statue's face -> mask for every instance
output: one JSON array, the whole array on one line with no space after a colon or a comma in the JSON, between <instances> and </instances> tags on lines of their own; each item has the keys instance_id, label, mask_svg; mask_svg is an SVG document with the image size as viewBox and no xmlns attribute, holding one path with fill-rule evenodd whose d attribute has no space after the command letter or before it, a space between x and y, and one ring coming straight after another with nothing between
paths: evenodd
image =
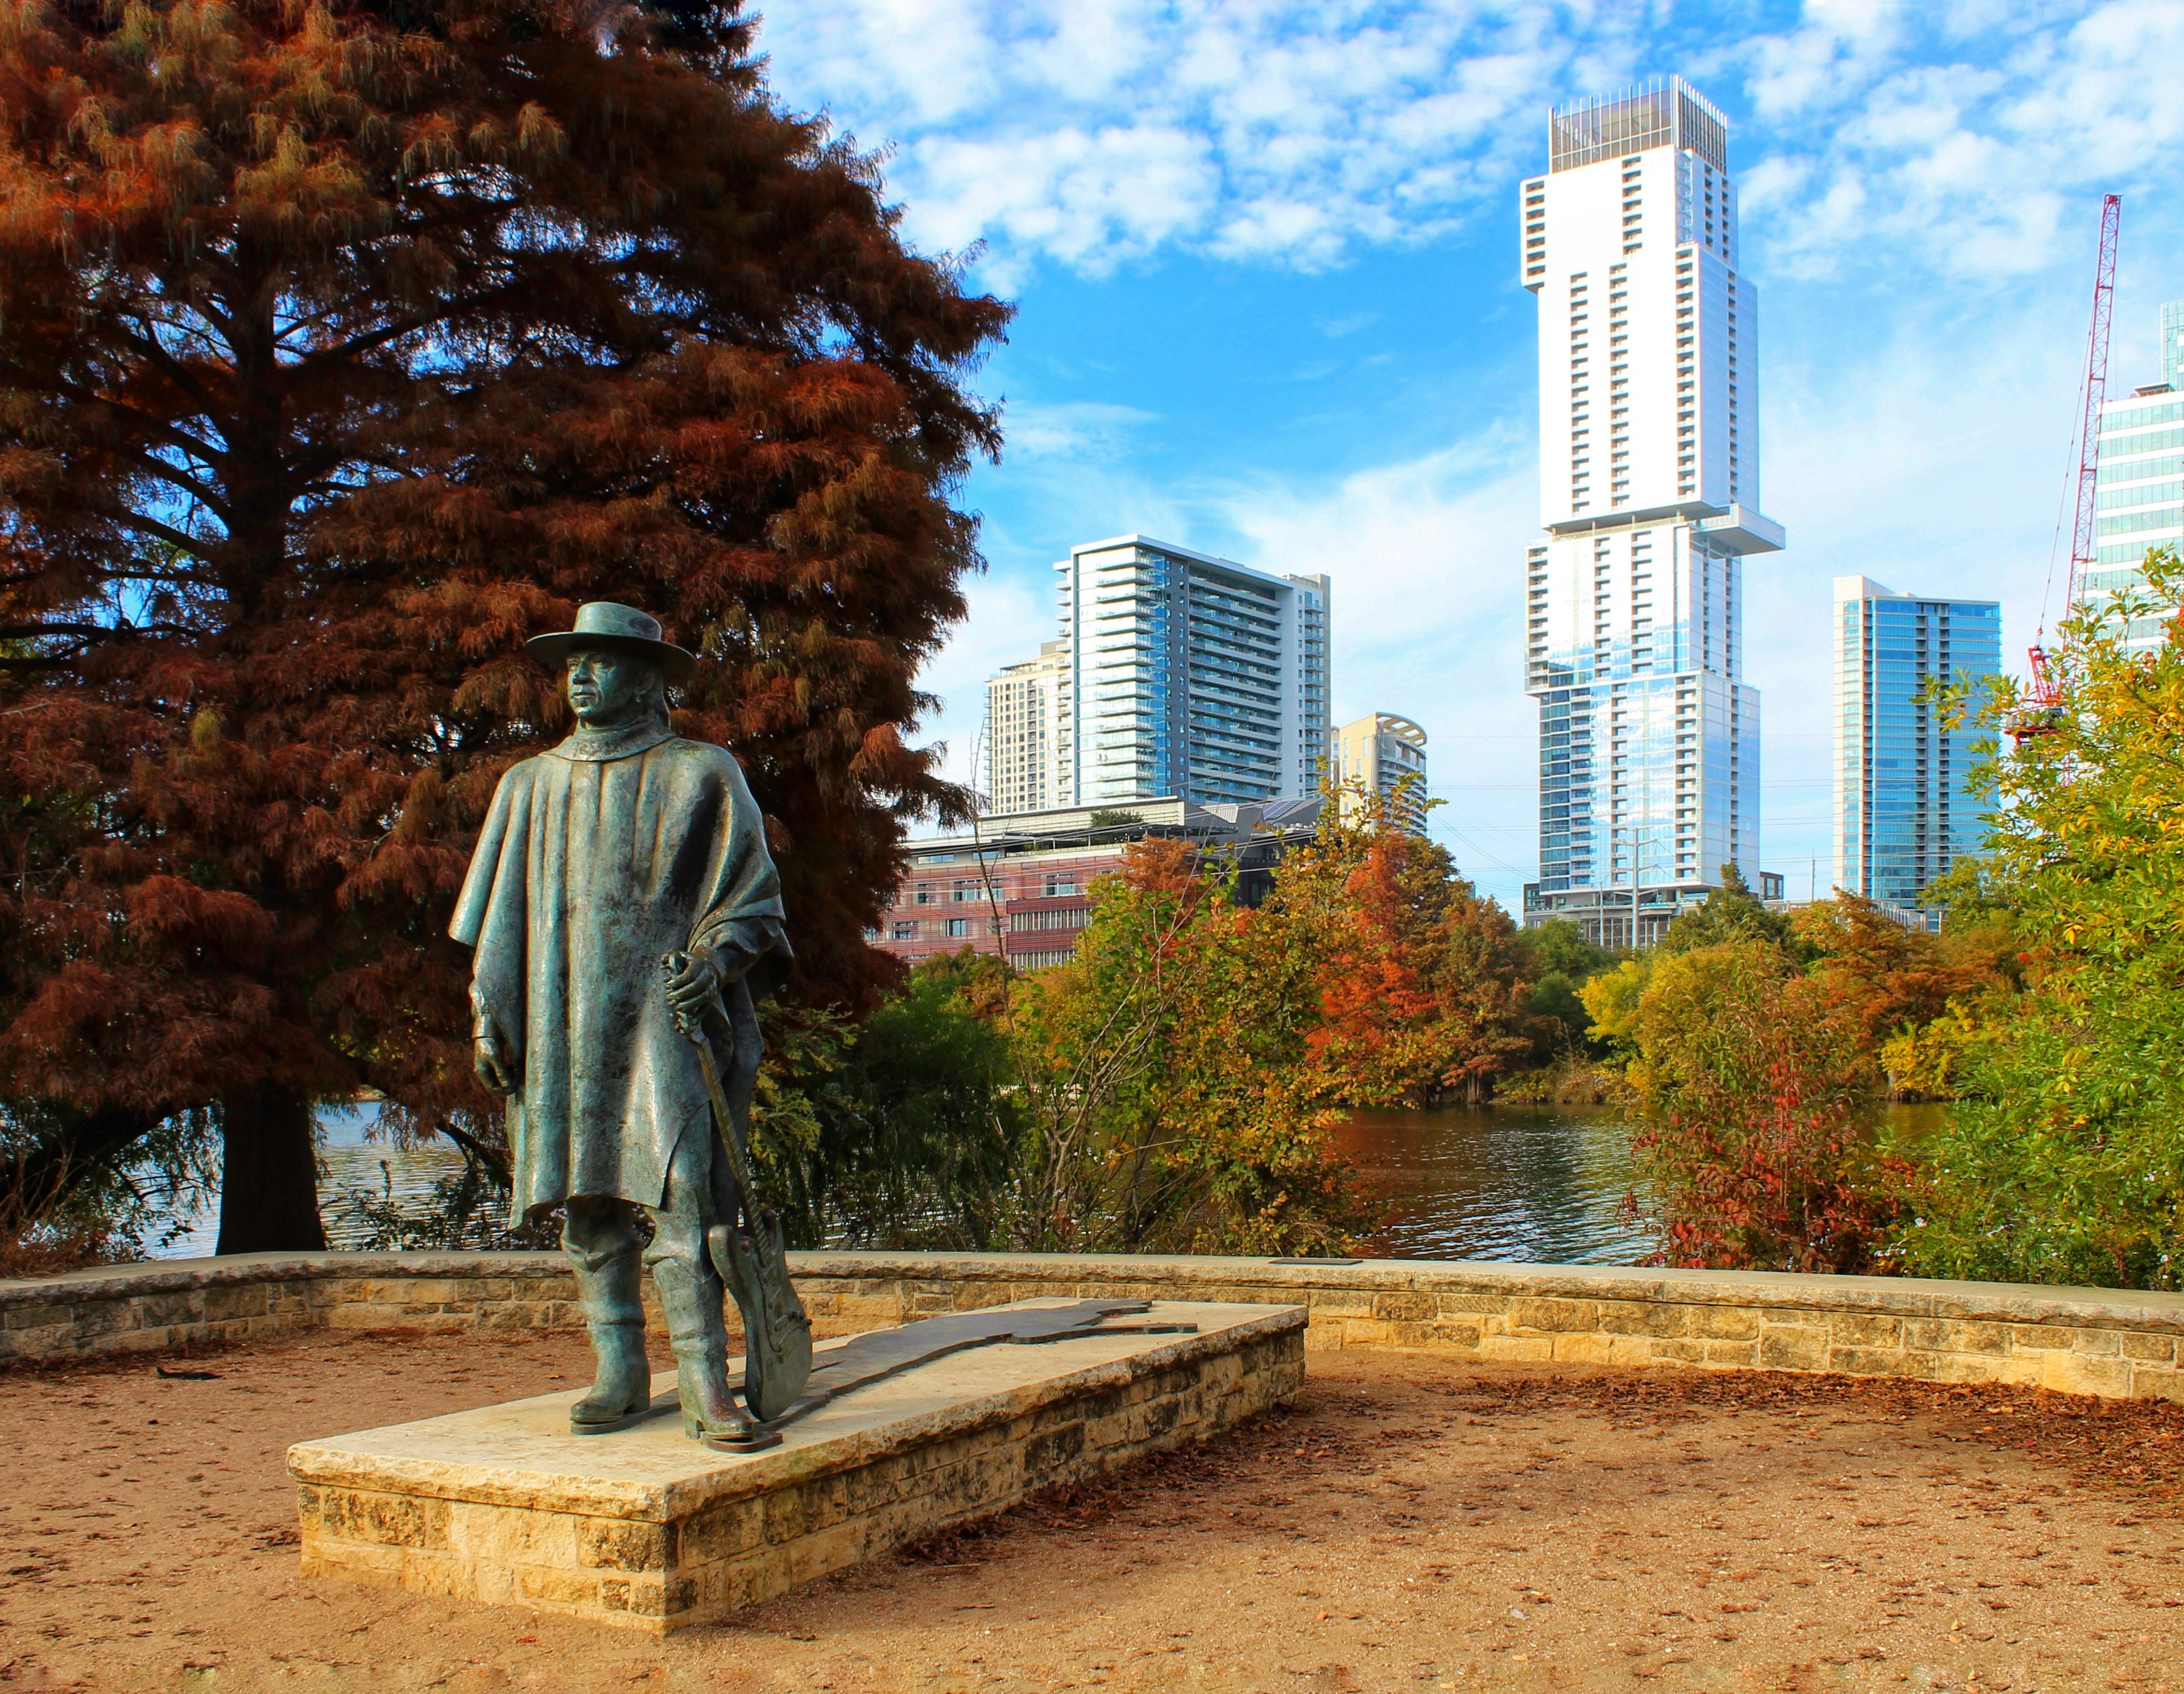
<instances>
[{"instance_id":1,"label":"statue's face","mask_svg":"<svg viewBox=\"0 0 2184 1694\"><path fill-rule=\"evenodd\" d=\"M567 659L566 690L573 710L580 723L593 727L616 725L631 716L643 699L657 668L649 661L638 655L606 649L586 649L571 653Z\"/></svg>"}]
</instances>

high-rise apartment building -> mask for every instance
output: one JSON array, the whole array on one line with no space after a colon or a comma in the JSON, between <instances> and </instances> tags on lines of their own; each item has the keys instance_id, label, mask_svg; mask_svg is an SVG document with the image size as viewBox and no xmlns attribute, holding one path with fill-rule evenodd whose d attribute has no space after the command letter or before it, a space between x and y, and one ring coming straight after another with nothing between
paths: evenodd
<instances>
[{"instance_id":1,"label":"high-rise apartment building","mask_svg":"<svg viewBox=\"0 0 2184 1694\"><path fill-rule=\"evenodd\" d=\"M2080 586L2088 603L2096 605L2122 590L2143 590L2145 579L2139 567L2150 547L2184 547L2184 300L2161 307L2163 381L2103 404L2099 416L2095 561ZM2126 631L2126 645L2133 650L2151 650L2164 640L2164 616L2135 617Z\"/></svg>"},{"instance_id":2,"label":"high-rise apartment building","mask_svg":"<svg viewBox=\"0 0 2184 1694\"><path fill-rule=\"evenodd\" d=\"M1540 878L1526 889L1527 922L1568 915L1595 934L1651 942L1732 862L1754 881L1759 851L1759 695L1741 677L1742 560L1783 546L1783 530L1758 512L1757 291L1738 270L1736 205L1722 115L1679 78L1653 90L1550 112L1550 170L1522 187L1523 283L1539 298L1542 538L1528 551L1528 690L1540 702Z\"/></svg>"},{"instance_id":3,"label":"high-rise apartment building","mask_svg":"<svg viewBox=\"0 0 2184 1694\"><path fill-rule=\"evenodd\" d=\"M1164 795L1200 805L1256 802L1316 793L1329 749L1329 579L1323 576L1277 576L1135 534L1078 545L1058 565L1062 651L1066 666L1050 805L1100 807Z\"/></svg>"},{"instance_id":4,"label":"high-rise apartment building","mask_svg":"<svg viewBox=\"0 0 2184 1694\"><path fill-rule=\"evenodd\" d=\"M1968 719L1953 729L1923 692L1936 679L1979 685L2001 671L2001 609L1997 602L1937 599L1895 592L1861 575L1834 579L1836 886L1894 908L1915 908L1925 888L1958 857L1980 851L1986 813L1968 787L1973 743L1984 731Z\"/></svg>"},{"instance_id":5,"label":"high-rise apartment building","mask_svg":"<svg viewBox=\"0 0 2184 1694\"><path fill-rule=\"evenodd\" d=\"M1377 793L1392 801L1391 810L1409 829L1424 834L1426 817L1427 736L1423 728L1409 718L1379 711L1345 725L1334 731L1329 772L1340 796L1340 809L1345 818L1357 818L1366 810L1368 794Z\"/></svg>"},{"instance_id":6,"label":"high-rise apartment building","mask_svg":"<svg viewBox=\"0 0 2184 1694\"><path fill-rule=\"evenodd\" d=\"M1066 644L1057 640L1043 643L1038 658L1006 667L989 680L986 734L987 809L996 815L1046 811L1060 804L1056 751L1061 739L1063 705L1067 697L1069 671Z\"/></svg>"}]
</instances>

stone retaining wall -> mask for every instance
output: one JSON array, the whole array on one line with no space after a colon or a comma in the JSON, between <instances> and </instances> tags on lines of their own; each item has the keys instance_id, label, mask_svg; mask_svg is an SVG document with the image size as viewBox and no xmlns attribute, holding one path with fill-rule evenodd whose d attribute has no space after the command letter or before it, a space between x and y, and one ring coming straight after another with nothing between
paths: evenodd
<instances>
[{"instance_id":1,"label":"stone retaining wall","mask_svg":"<svg viewBox=\"0 0 2184 1694\"><path fill-rule=\"evenodd\" d=\"M1416 1261L1299 1262L1245 1258L813 1252L791 1255L792 1266L821 1334L838 1334L1029 1296L1115 1296L1306 1305L1308 1347L1414 1349L1470 1359L1830 1372L1956 1383L2004 1382L2103 1396L2184 1399L2184 1295L1893 1279ZM190 1343L318 1329L569 1328L579 1323L570 1274L557 1254L418 1254L253 1255L98 1270L0 1284L0 1365L171 1348Z\"/></svg>"}]
</instances>

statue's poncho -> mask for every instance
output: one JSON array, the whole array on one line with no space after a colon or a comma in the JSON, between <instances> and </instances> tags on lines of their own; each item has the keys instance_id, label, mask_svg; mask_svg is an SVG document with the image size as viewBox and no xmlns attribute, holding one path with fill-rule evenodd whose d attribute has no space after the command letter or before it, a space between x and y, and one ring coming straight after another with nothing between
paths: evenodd
<instances>
[{"instance_id":1,"label":"statue's poncho","mask_svg":"<svg viewBox=\"0 0 2184 1694\"><path fill-rule=\"evenodd\" d=\"M521 1084L508 1105L513 1166L512 1220L521 1221L574 1195L610 1196L658 1206L677 1145L684 1135L711 1136L710 1098L695 1047L676 1028L666 995L661 956L677 950L738 946L760 958L748 981L761 995L780 980L788 961L777 875L766 850L761 816L736 761L727 751L649 725L598 733L580 730L558 748L514 766L501 778L475 851L448 933L475 949L473 1008L502 1031Z\"/></svg>"}]
</instances>

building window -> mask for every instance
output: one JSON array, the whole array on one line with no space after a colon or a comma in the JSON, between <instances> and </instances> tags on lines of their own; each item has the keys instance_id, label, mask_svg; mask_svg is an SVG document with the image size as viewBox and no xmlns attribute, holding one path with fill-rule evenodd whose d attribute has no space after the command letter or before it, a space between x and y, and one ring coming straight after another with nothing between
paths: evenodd
<instances>
[{"instance_id":1,"label":"building window","mask_svg":"<svg viewBox=\"0 0 2184 1694\"><path fill-rule=\"evenodd\" d=\"M1011 927L1017 932L1080 929L1089 922L1089 910L1084 906L1011 913L1010 919Z\"/></svg>"},{"instance_id":2,"label":"building window","mask_svg":"<svg viewBox=\"0 0 2184 1694\"><path fill-rule=\"evenodd\" d=\"M916 924L913 922L896 922L891 928L892 939L898 941L908 941L916 938Z\"/></svg>"},{"instance_id":3,"label":"building window","mask_svg":"<svg viewBox=\"0 0 2184 1694\"><path fill-rule=\"evenodd\" d=\"M944 921L944 929L945 935L950 938L967 937L970 933L970 920L964 918L950 918Z\"/></svg>"}]
</instances>

